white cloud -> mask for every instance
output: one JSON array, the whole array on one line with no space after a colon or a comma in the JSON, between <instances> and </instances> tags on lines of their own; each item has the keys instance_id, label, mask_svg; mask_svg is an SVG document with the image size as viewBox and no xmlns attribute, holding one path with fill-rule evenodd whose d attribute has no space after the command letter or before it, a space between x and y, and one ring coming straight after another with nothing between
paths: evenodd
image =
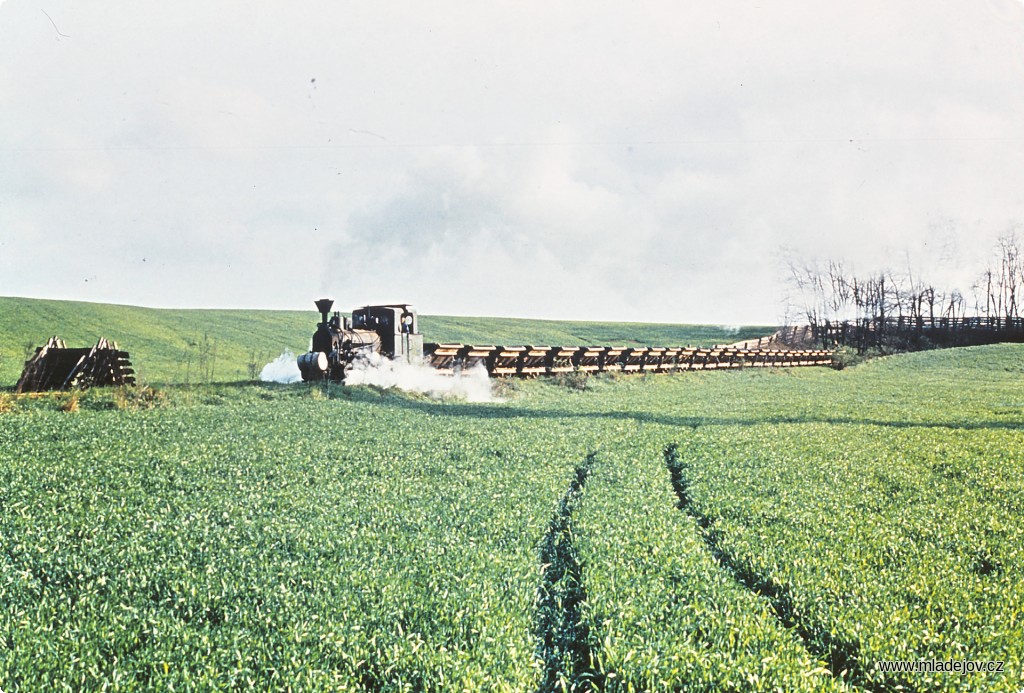
<instances>
[{"instance_id":1,"label":"white cloud","mask_svg":"<svg viewBox=\"0 0 1024 693\"><path fill-rule=\"evenodd\" d=\"M328 290L344 305L377 300L413 301L425 312L768 323L780 315L777 257L784 247L820 257L841 256L863 268L911 253L918 258L957 251L957 260L928 263L936 273L961 282L967 265L982 261L996 235L1024 216L1016 184L1024 175L1019 114L1024 108L1024 10L1011 0L838 4L796 0L767 4L749 1L683 9L676 3L498 3L431 6L295 3L285 6L107 1L85 5L56 0L43 12L24 3L3 3L0 20L0 293L174 305L241 305L306 308L310 297ZM62 283L31 270L56 256Z\"/></svg>"}]
</instances>

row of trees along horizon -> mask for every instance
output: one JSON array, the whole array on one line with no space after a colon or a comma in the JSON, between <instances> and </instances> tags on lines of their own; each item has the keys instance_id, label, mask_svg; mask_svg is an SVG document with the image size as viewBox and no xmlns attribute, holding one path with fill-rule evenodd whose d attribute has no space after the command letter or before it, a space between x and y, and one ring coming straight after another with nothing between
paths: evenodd
<instances>
[{"instance_id":1,"label":"row of trees along horizon","mask_svg":"<svg viewBox=\"0 0 1024 693\"><path fill-rule=\"evenodd\" d=\"M841 324L878 331L894 324L908 328L964 325L1009 330L1024 328L1020 310L1024 301L1024 253L1021 241L1014 229L999 236L989 263L970 286L970 300L957 287L943 288L924 280L910 269L900 272L889 269L876 270L866 274L857 274L841 260L821 261L791 258L786 260L791 293L787 297L786 318L789 323L807 323L816 335L826 334Z\"/></svg>"}]
</instances>

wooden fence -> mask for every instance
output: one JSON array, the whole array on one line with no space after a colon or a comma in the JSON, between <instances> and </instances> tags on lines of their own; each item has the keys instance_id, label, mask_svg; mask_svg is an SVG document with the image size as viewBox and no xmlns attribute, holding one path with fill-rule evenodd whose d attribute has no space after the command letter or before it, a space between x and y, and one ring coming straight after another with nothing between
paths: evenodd
<instances>
[{"instance_id":1,"label":"wooden fence","mask_svg":"<svg viewBox=\"0 0 1024 693\"><path fill-rule=\"evenodd\" d=\"M827 321L811 326L815 343L825 348L844 346L852 347L862 352L871 348L916 349L935 347L961 346L1008 342L1024 342L1024 317L970 317L950 318L902 317L863 319L852 321Z\"/></svg>"}]
</instances>

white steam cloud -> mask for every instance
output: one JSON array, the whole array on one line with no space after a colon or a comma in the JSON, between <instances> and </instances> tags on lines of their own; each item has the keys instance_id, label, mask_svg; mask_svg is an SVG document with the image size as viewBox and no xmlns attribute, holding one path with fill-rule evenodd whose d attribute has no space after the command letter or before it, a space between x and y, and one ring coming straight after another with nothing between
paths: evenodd
<instances>
[{"instance_id":1,"label":"white steam cloud","mask_svg":"<svg viewBox=\"0 0 1024 693\"><path fill-rule=\"evenodd\" d=\"M264 366L260 373L260 380L266 382L289 383L299 382L301 379L301 374L298 367L296 357L290 350L286 349L278 358Z\"/></svg>"},{"instance_id":2,"label":"white steam cloud","mask_svg":"<svg viewBox=\"0 0 1024 693\"><path fill-rule=\"evenodd\" d=\"M438 399L454 398L474 402L493 402L501 401L493 396L492 383L483 365L453 374L437 370L425 364L415 364L393 361L374 353L368 356L357 359L346 374L345 385L371 385L383 388L397 388L405 391L422 393ZM264 366L260 374L260 381L288 384L301 381L301 376L294 353L286 349L279 357Z\"/></svg>"},{"instance_id":3,"label":"white steam cloud","mask_svg":"<svg viewBox=\"0 0 1024 693\"><path fill-rule=\"evenodd\" d=\"M424 364L413 364L386 359L377 354L354 361L344 381L348 385L372 385L384 388L395 387L406 391L423 393L438 399L451 398L463 399L470 402L488 402L499 401L493 396L490 379L484 367L480 365L468 370L449 375Z\"/></svg>"}]
</instances>

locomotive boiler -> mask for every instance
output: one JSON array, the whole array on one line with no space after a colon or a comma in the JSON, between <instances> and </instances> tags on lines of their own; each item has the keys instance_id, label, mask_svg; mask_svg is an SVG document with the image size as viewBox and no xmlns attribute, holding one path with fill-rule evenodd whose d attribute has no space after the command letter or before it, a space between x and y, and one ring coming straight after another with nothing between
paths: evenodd
<instances>
[{"instance_id":1,"label":"locomotive boiler","mask_svg":"<svg viewBox=\"0 0 1024 693\"><path fill-rule=\"evenodd\" d=\"M351 319L342 316L336 311L331 314L333 299L325 298L314 302L322 317L312 338L311 350L297 359L303 381L329 380L343 383L346 373L357 359L368 358L375 354L388 359L418 363L423 357L423 338L419 331L417 312L409 304L395 304L366 306L352 311Z\"/></svg>"}]
</instances>

